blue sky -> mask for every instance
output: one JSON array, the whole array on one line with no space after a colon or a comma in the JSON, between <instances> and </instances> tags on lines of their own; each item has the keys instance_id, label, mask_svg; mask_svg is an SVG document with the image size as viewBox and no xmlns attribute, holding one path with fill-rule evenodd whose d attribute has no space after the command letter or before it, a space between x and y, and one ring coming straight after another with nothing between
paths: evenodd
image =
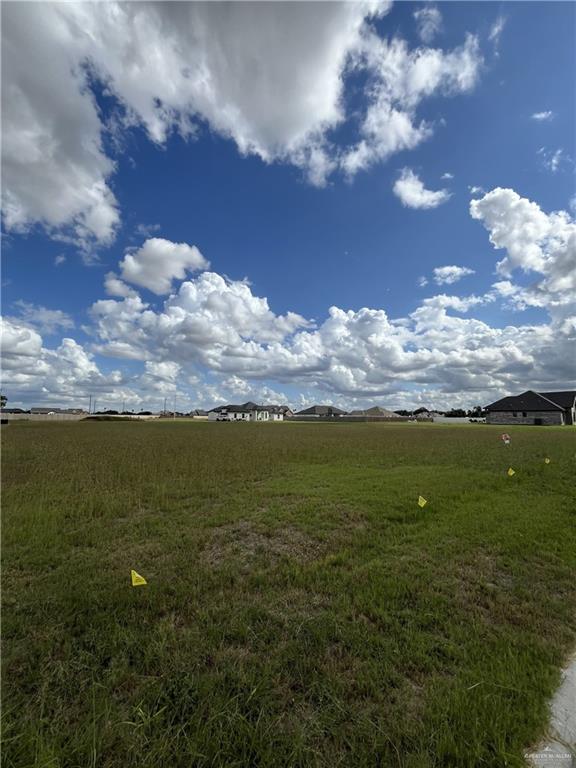
<instances>
[{"instance_id":1,"label":"blue sky","mask_svg":"<svg viewBox=\"0 0 576 768\"><path fill-rule=\"evenodd\" d=\"M292 4L167 4L3 5L3 243L4 385L11 404L81 405L92 394L102 406L159 407L164 397L177 398L184 408L251 399L353 406L378 403L389 407L475 405L524 388L567 388L574 383L574 134L574 5L570 3L400 3L392 5Z\"/></svg>"}]
</instances>

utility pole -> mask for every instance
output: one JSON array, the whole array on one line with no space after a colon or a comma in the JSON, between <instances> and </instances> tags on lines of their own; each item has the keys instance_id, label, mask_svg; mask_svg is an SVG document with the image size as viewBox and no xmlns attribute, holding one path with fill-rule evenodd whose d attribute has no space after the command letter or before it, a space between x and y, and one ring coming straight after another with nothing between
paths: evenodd
<instances>
[{"instance_id":1,"label":"utility pole","mask_svg":"<svg viewBox=\"0 0 576 768\"><path fill-rule=\"evenodd\" d=\"M94 399L93 406L93 413L96 413L96 399Z\"/></svg>"},{"instance_id":2,"label":"utility pole","mask_svg":"<svg viewBox=\"0 0 576 768\"><path fill-rule=\"evenodd\" d=\"M163 415L166 416L167 399L165 396L164 401Z\"/></svg>"},{"instance_id":3,"label":"utility pole","mask_svg":"<svg viewBox=\"0 0 576 768\"><path fill-rule=\"evenodd\" d=\"M89 409L88 413L90 414L91 413L92 405L92 396L90 393L89 400Z\"/></svg>"},{"instance_id":4,"label":"utility pole","mask_svg":"<svg viewBox=\"0 0 576 768\"><path fill-rule=\"evenodd\" d=\"M176 394L174 397L174 404L173 419L175 422L176 416Z\"/></svg>"}]
</instances>

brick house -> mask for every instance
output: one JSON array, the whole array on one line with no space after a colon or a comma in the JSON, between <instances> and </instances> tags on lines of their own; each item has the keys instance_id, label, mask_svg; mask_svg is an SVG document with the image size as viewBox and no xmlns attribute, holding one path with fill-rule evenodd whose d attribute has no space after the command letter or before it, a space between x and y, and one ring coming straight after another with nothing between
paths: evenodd
<instances>
[{"instance_id":1,"label":"brick house","mask_svg":"<svg viewBox=\"0 0 576 768\"><path fill-rule=\"evenodd\" d=\"M519 395L505 397L491 404L486 407L488 424L546 425L576 425L576 391L545 392L541 393L529 390Z\"/></svg>"}]
</instances>

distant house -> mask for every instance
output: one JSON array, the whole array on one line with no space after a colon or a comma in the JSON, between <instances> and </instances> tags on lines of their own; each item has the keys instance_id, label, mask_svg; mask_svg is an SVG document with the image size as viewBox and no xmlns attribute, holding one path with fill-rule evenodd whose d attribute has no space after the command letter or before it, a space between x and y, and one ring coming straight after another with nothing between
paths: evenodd
<instances>
[{"instance_id":1,"label":"distant house","mask_svg":"<svg viewBox=\"0 0 576 768\"><path fill-rule=\"evenodd\" d=\"M219 406L209 411L208 416L208 421L283 421L285 413L290 410L287 406L265 405L258 405L250 401L241 405L234 405L234 404Z\"/></svg>"},{"instance_id":2,"label":"distant house","mask_svg":"<svg viewBox=\"0 0 576 768\"><path fill-rule=\"evenodd\" d=\"M315 405L295 413L295 416L323 417L332 416L337 416L346 415L345 411L334 406L324 405Z\"/></svg>"},{"instance_id":3,"label":"distant house","mask_svg":"<svg viewBox=\"0 0 576 768\"><path fill-rule=\"evenodd\" d=\"M228 404L211 409L208 413L208 421L250 421L253 413L253 409L245 408L242 405Z\"/></svg>"},{"instance_id":4,"label":"distant house","mask_svg":"<svg viewBox=\"0 0 576 768\"><path fill-rule=\"evenodd\" d=\"M29 410L31 414L42 415L54 415L63 414L80 415L87 412L82 408L71 408L49 407L33 407Z\"/></svg>"},{"instance_id":5,"label":"distant house","mask_svg":"<svg viewBox=\"0 0 576 768\"><path fill-rule=\"evenodd\" d=\"M261 407L268 411L269 415L269 420L274 421L281 421L285 418L292 415L292 411L289 407L284 405L280 406L276 405L265 405Z\"/></svg>"},{"instance_id":6,"label":"distant house","mask_svg":"<svg viewBox=\"0 0 576 768\"><path fill-rule=\"evenodd\" d=\"M402 417L395 413L384 408L378 406L374 406L364 410L356 410L352 411L348 414L349 416L364 417L368 417L391 418L398 419Z\"/></svg>"},{"instance_id":7,"label":"distant house","mask_svg":"<svg viewBox=\"0 0 576 768\"><path fill-rule=\"evenodd\" d=\"M529 390L519 395L505 397L491 404L486 407L488 424L567 425L576 424L576 391L544 392L537 392Z\"/></svg>"}]
</instances>

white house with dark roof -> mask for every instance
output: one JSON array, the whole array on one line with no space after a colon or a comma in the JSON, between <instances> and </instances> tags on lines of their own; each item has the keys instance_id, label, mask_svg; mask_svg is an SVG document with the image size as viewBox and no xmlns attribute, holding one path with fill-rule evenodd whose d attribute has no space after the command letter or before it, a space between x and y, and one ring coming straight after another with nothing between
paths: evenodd
<instances>
[{"instance_id":1,"label":"white house with dark roof","mask_svg":"<svg viewBox=\"0 0 576 768\"><path fill-rule=\"evenodd\" d=\"M287 406L267 405L260 405L249 401L241 405L234 405L234 404L219 406L209 411L208 416L208 421L283 421L285 413L291 413Z\"/></svg>"},{"instance_id":2,"label":"white house with dark roof","mask_svg":"<svg viewBox=\"0 0 576 768\"><path fill-rule=\"evenodd\" d=\"M576 391L545 392L541 393L529 390L519 395L505 397L491 404L486 407L488 424L551 425L576 425Z\"/></svg>"}]
</instances>

